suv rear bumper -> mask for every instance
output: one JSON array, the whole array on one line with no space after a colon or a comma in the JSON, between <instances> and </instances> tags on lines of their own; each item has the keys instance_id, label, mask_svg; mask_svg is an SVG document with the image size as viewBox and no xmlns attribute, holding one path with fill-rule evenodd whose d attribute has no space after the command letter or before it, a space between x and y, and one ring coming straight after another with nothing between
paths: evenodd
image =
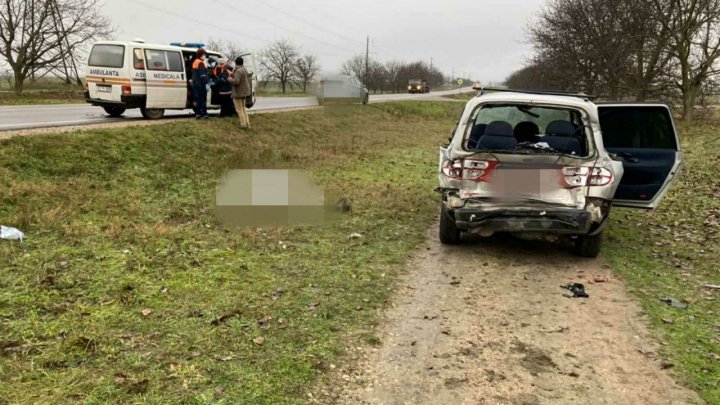
<instances>
[{"instance_id":1,"label":"suv rear bumper","mask_svg":"<svg viewBox=\"0 0 720 405\"><path fill-rule=\"evenodd\" d=\"M553 210L533 209L496 209L492 210L475 208L462 208L453 210L456 224L458 228L471 233L492 232L546 232L581 235L588 234L593 226L592 214L588 211L580 209L557 209Z\"/></svg>"},{"instance_id":2,"label":"suv rear bumper","mask_svg":"<svg viewBox=\"0 0 720 405\"><path fill-rule=\"evenodd\" d=\"M121 95L121 101L106 100L100 99L91 99L86 92L86 102L90 104L95 106L108 107L123 107L127 109L140 108L144 108L146 101L146 95Z\"/></svg>"}]
</instances>

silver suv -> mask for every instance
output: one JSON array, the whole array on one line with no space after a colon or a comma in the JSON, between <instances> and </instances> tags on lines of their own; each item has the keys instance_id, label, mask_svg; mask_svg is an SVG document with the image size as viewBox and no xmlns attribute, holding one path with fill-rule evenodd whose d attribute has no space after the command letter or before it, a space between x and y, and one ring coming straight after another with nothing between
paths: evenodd
<instances>
[{"instance_id":1,"label":"silver suv","mask_svg":"<svg viewBox=\"0 0 720 405\"><path fill-rule=\"evenodd\" d=\"M600 253L604 228L612 206L652 209L658 205L680 171L683 157L671 112L665 104L595 104L583 94L515 91L503 90L479 95L468 102L448 144L440 147L439 190L443 196L439 234L442 244L460 243L462 232L489 236L498 231L522 234L562 234L574 239L577 254L593 258Z\"/></svg>"}]
</instances>

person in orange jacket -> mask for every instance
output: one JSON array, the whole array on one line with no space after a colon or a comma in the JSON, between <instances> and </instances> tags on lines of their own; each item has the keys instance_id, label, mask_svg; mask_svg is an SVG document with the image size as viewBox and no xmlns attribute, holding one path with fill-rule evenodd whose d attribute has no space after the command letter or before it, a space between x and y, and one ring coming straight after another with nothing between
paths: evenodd
<instances>
[{"instance_id":1,"label":"person in orange jacket","mask_svg":"<svg viewBox=\"0 0 720 405\"><path fill-rule=\"evenodd\" d=\"M204 118L209 118L207 111L207 96L209 84L209 76L207 67L205 63L205 59L206 53L205 49L201 48L197 51L196 59L193 61L192 68L192 83L193 95L195 103L195 113L197 119Z\"/></svg>"}]
</instances>

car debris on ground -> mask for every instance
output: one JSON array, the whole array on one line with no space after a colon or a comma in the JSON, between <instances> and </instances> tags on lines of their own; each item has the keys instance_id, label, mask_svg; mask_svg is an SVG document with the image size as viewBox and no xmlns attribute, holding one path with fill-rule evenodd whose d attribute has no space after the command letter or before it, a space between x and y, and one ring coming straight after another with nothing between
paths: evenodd
<instances>
[{"instance_id":1,"label":"car debris on ground","mask_svg":"<svg viewBox=\"0 0 720 405\"><path fill-rule=\"evenodd\" d=\"M568 290L574 294L570 297L572 298L589 298L589 294L585 291L585 287L583 284L577 283L571 283L573 284L568 284L560 287Z\"/></svg>"},{"instance_id":2,"label":"car debris on ground","mask_svg":"<svg viewBox=\"0 0 720 405\"><path fill-rule=\"evenodd\" d=\"M0 226L0 239L11 240L18 240L22 241L25 237L24 233L17 229L12 227Z\"/></svg>"},{"instance_id":3,"label":"car debris on ground","mask_svg":"<svg viewBox=\"0 0 720 405\"><path fill-rule=\"evenodd\" d=\"M670 297L663 297L665 298L660 298L660 301L665 303L669 306L675 308L684 309L688 308L688 304L686 304L674 298Z\"/></svg>"}]
</instances>

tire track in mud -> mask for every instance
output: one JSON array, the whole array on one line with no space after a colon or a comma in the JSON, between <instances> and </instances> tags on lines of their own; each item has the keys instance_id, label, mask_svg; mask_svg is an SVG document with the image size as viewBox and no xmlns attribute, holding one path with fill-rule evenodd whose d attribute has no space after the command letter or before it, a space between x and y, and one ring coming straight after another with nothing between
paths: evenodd
<instances>
[{"instance_id":1,"label":"tire track in mud","mask_svg":"<svg viewBox=\"0 0 720 405\"><path fill-rule=\"evenodd\" d=\"M443 246L438 242L435 225L428 233L428 240L414 256L378 331L382 344L376 349L363 349L361 359L340 372L339 392L329 393L320 403L372 404L684 404L703 403L695 393L680 386L663 370L667 365L660 359L640 307L630 298L623 283L615 278L602 260L591 260L575 257L568 246L520 240L507 235L471 240L459 246ZM586 284L590 299L567 298L568 291L559 288L570 279ZM609 282L588 283L597 274L607 277Z\"/></svg>"}]
</instances>

